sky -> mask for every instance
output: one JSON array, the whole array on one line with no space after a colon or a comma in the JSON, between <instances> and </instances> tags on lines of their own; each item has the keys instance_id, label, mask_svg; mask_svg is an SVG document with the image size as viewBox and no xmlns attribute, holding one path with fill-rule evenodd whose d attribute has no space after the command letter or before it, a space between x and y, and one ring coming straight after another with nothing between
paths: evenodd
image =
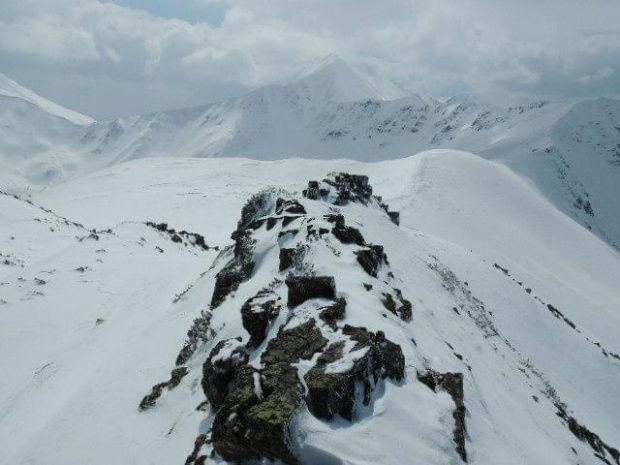
<instances>
[{"instance_id":1,"label":"sky","mask_svg":"<svg viewBox=\"0 0 620 465\"><path fill-rule=\"evenodd\" d=\"M0 0L0 71L48 99L101 120L127 115L205 104L244 93L264 85L285 83L300 70L333 53L366 73L391 80L414 93L441 98L456 94L473 94L498 103L539 99L566 100L603 96L620 96L620 0L381 0L43 0Z\"/></svg>"}]
</instances>

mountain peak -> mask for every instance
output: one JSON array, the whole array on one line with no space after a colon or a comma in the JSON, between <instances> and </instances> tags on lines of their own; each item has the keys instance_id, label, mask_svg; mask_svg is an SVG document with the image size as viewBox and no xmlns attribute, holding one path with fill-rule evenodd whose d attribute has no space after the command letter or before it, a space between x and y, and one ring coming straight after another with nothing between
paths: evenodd
<instances>
[{"instance_id":1,"label":"mountain peak","mask_svg":"<svg viewBox=\"0 0 620 465\"><path fill-rule=\"evenodd\" d=\"M54 116L63 118L77 125L87 125L95 122L92 118L71 110L67 109L44 98L32 91L14 81L4 74L0 73L0 96L19 99L27 102Z\"/></svg>"},{"instance_id":2,"label":"mountain peak","mask_svg":"<svg viewBox=\"0 0 620 465\"><path fill-rule=\"evenodd\" d=\"M311 96L319 100L326 100L336 103L349 102L367 99L389 101L412 95L390 81L365 74L351 64L334 54L331 54L314 64L297 75L292 85L299 85L307 88Z\"/></svg>"}]
</instances>

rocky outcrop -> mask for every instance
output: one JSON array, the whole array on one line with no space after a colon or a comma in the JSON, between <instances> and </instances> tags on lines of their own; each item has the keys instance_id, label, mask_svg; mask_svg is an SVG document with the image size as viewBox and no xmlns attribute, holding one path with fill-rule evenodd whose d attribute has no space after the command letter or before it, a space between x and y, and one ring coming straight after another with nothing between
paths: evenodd
<instances>
[{"instance_id":1,"label":"rocky outcrop","mask_svg":"<svg viewBox=\"0 0 620 465\"><path fill-rule=\"evenodd\" d=\"M241 309L242 322L244 327L250 335L250 339L247 345L248 349L254 349L260 346L265 339L270 322L274 320L278 315L282 307L279 302L283 299L268 289L262 289L257 295L245 302Z\"/></svg>"},{"instance_id":2,"label":"rocky outcrop","mask_svg":"<svg viewBox=\"0 0 620 465\"><path fill-rule=\"evenodd\" d=\"M354 309L349 311L344 297L337 297L335 276L319 274L334 260L344 259L338 266L350 267L350 277L358 276L361 284L367 274L376 278L381 272L381 280L366 286L371 302L381 312L382 305L405 321L411 318L411 305L394 286L395 279L391 270L379 271L389 265L383 246L367 244L360 230L346 224L343 206L352 202L388 212L380 197L374 197L366 176L338 173L320 181L310 181L303 199L283 198L283 192L265 191L254 196L244 206L236 229L231 236L235 243L227 252L228 261L216 275L210 309L193 326L177 361L187 362L201 352L201 342L208 343L215 332L211 324L215 312L239 311L245 333L236 335L234 324L224 330L235 337L217 341L202 365L202 388L214 414L211 432L199 435L186 463L193 465L205 462L209 453L233 463L267 459L295 465L299 461L293 420L304 403L317 418L330 420L338 416L353 422L360 407L371 404L376 387L387 380L402 382L405 375L405 360L400 346L387 339L383 332L345 324L356 317ZM249 298L245 292L242 302L237 292L244 281L259 291ZM328 202L330 207L310 203ZM226 309L218 307L228 298ZM265 270L273 270L271 277Z\"/></svg>"},{"instance_id":3,"label":"rocky outcrop","mask_svg":"<svg viewBox=\"0 0 620 465\"><path fill-rule=\"evenodd\" d=\"M262 362L267 365L272 365L278 363L293 363L301 359L307 359L311 358L313 354L321 350L328 342L322 335L314 319L310 319L309 321L292 329L282 330L278 333L278 336L270 341L261 358Z\"/></svg>"},{"instance_id":4,"label":"rocky outcrop","mask_svg":"<svg viewBox=\"0 0 620 465\"><path fill-rule=\"evenodd\" d=\"M320 309L319 314L319 318L329 325L334 331L337 328L336 321L344 319L347 304L345 298L339 298L331 305L327 306Z\"/></svg>"},{"instance_id":5,"label":"rocky outcrop","mask_svg":"<svg viewBox=\"0 0 620 465\"><path fill-rule=\"evenodd\" d=\"M386 309L400 318L405 321L409 321L412 317L413 311L411 302L403 298L402 294L399 289L394 289L396 296L396 300L391 293L382 293L383 298L381 300L383 304Z\"/></svg>"},{"instance_id":6,"label":"rocky outcrop","mask_svg":"<svg viewBox=\"0 0 620 465\"><path fill-rule=\"evenodd\" d=\"M172 390L180 384L182 379L187 375L188 371L187 367L179 367L172 370L170 379L168 381L156 384L152 389L150 393L143 398L139 405L139 409L142 411L146 410L155 406L157 401L164 391L164 389Z\"/></svg>"},{"instance_id":7,"label":"rocky outcrop","mask_svg":"<svg viewBox=\"0 0 620 465\"><path fill-rule=\"evenodd\" d=\"M304 324L287 330L280 331L277 337L271 340L261 358L265 368L258 370L246 364L236 370L233 386L217 413L213 426L213 442L215 451L226 461L237 462L266 458L290 464L298 463L296 449L291 432L291 423L303 400L304 389L301 384L297 369L291 365L302 359L308 359L323 348L327 341L316 326L313 319Z\"/></svg>"},{"instance_id":8,"label":"rocky outcrop","mask_svg":"<svg viewBox=\"0 0 620 465\"><path fill-rule=\"evenodd\" d=\"M455 443L456 451L464 462L467 462L467 456L465 444L465 435L466 431L465 420L466 409L464 403L463 373L439 373L432 370L424 373L418 373L417 378L435 392L439 389L446 391L452 398L455 404L455 409L453 413L454 423L453 438Z\"/></svg>"},{"instance_id":9,"label":"rocky outcrop","mask_svg":"<svg viewBox=\"0 0 620 465\"><path fill-rule=\"evenodd\" d=\"M387 262L387 256L385 255L383 247L379 245L372 245L367 248L356 252L358 262L362 267L366 273L373 277L377 277L379 269L382 264Z\"/></svg>"},{"instance_id":10,"label":"rocky outcrop","mask_svg":"<svg viewBox=\"0 0 620 465\"><path fill-rule=\"evenodd\" d=\"M252 237L252 231L261 227L265 221L261 219L273 208L274 196L270 191L263 191L251 197L242 209L241 216L236 229L231 236L234 241L234 256L216 276L215 286L211 301L211 309L218 307L228 295L237 290L240 284L251 276L255 265L253 258L255 241Z\"/></svg>"},{"instance_id":11,"label":"rocky outcrop","mask_svg":"<svg viewBox=\"0 0 620 465\"><path fill-rule=\"evenodd\" d=\"M345 341L339 341L331 344L318 359L316 364L304 377L308 389L307 404L311 412L318 417L327 420L331 419L337 414L350 421L354 418L357 397L356 392L358 384L363 388L363 405L369 405L371 401L371 394L378 381L388 378L397 381L403 380L405 363L401 347L386 339L383 332L372 333L364 328L345 325L342 332L356 343L348 354L344 353ZM333 372L328 369L335 363L339 363Z\"/></svg>"},{"instance_id":12,"label":"rocky outcrop","mask_svg":"<svg viewBox=\"0 0 620 465\"><path fill-rule=\"evenodd\" d=\"M335 281L333 277L323 276L292 276L287 278L285 282L288 288L288 306L293 307L297 306L308 300L316 298L335 299L336 287Z\"/></svg>"},{"instance_id":13,"label":"rocky outcrop","mask_svg":"<svg viewBox=\"0 0 620 465\"><path fill-rule=\"evenodd\" d=\"M220 341L211 352L204 364L203 371L202 387L209 402L216 409L222 405L230 392L232 382L236 377L238 369L249 361L249 355L242 343L240 338Z\"/></svg>"}]
</instances>

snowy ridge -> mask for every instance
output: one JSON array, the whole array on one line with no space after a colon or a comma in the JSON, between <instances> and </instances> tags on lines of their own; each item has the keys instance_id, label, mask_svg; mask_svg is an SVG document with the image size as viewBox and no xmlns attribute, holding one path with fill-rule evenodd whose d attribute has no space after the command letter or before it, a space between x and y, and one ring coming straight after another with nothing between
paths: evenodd
<instances>
[{"instance_id":1,"label":"snowy ridge","mask_svg":"<svg viewBox=\"0 0 620 465\"><path fill-rule=\"evenodd\" d=\"M14 98L26 101L39 108L43 111L50 114L64 119L76 125L87 125L93 123L93 119L74 111L69 110L46 99L38 95L32 91L20 85L0 72L0 96L7 98Z\"/></svg>"},{"instance_id":2,"label":"snowy ridge","mask_svg":"<svg viewBox=\"0 0 620 465\"><path fill-rule=\"evenodd\" d=\"M620 210L612 190L620 181L620 166L617 161L620 139L620 102L607 99L574 104L542 101L506 108L497 107L467 96L457 96L442 102L409 94L363 74L337 57L330 56L286 85L265 87L243 96L212 105L122 118L110 122L76 125L43 111L23 99L11 98L0 109L0 120L5 122L0 135L0 163L3 167L0 181L5 188L20 191L31 186L54 185L116 164L147 157L203 158L244 157L262 160L279 160L292 157L373 161L405 157L428 149L445 148L464 150L504 163L534 185L558 208L616 248L620 245ZM12 93L26 95L26 90Z\"/></svg>"},{"instance_id":3,"label":"snowy ridge","mask_svg":"<svg viewBox=\"0 0 620 465\"><path fill-rule=\"evenodd\" d=\"M269 375L282 376L291 370L274 372L274 364L283 363L301 375L281 384L295 407L288 429L291 448L248 441L254 454L307 463L462 463L464 456L470 464L574 463L591 464L618 463L620 404L613 388L620 380L618 252L558 209L538 189L502 164L463 152L439 150L399 160L369 163L346 160L141 159L106 169L47 190L26 201L2 194L0 232L0 267L0 362L8 375L0 390L0 448L7 463L177 463L207 455L232 453L227 419L246 425L250 418L240 410L237 417L220 413L239 405L225 398L218 408L213 367L240 367L254 407L271 400ZM353 402L311 402L327 379L326 392L357 365L375 367L359 380ZM334 277L335 294L288 304L295 282L287 276ZM300 360L283 360L278 345L310 325ZM362 194L341 197L336 179L326 173L343 171L369 176L352 180ZM384 358L375 345L401 348L402 377L397 349ZM197 238L180 232L192 231L220 250L199 248ZM377 252L378 261L358 259L380 245L388 261ZM373 337L350 329L364 327Z\"/></svg>"}]
</instances>

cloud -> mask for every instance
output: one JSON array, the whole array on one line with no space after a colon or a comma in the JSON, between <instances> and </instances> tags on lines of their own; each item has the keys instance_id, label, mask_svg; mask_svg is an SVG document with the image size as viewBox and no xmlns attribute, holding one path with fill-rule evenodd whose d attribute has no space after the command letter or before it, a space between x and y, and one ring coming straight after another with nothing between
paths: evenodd
<instances>
[{"instance_id":1,"label":"cloud","mask_svg":"<svg viewBox=\"0 0 620 465\"><path fill-rule=\"evenodd\" d=\"M417 92L441 97L456 93L533 98L541 96L568 98L586 95L607 94L620 87L618 68L620 61L620 1L599 0L594 8L576 0L525 0L516 4L486 0L444 0L438 3L421 0L305 0L192 0L192 8L217 8L224 15L217 25L171 18L184 2L169 1L169 14L164 18L109 1L83 0L0 0L0 65L4 72L59 100L68 99L77 108L99 116L155 110L155 105L180 106L215 100L261 85L284 82L301 68L333 52L373 75L388 77ZM134 98L117 101L115 111L108 95L93 97L97 89L101 94L120 90ZM157 99L148 93L158 88Z\"/></svg>"}]
</instances>

